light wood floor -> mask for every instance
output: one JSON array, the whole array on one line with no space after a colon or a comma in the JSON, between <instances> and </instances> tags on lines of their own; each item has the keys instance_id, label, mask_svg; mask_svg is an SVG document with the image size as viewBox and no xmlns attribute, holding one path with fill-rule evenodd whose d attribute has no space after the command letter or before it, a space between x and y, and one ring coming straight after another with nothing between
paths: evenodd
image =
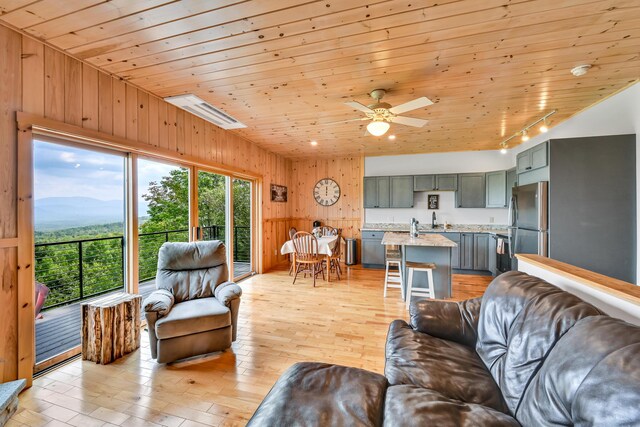
<instances>
[{"instance_id":1,"label":"light wood floor","mask_svg":"<svg viewBox=\"0 0 640 427\"><path fill-rule=\"evenodd\" d=\"M292 364L299 361L320 361L364 368L382 373L384 365L384 344L388 325L393 319L409 317L399 297L399 290L391 290L386 300L382 296L383 271L354 268L347 269L343 280L329 283L321 282L314 290L310 279L300 279L294 286L286 271L278 271L248 279L241 283L244 292L240 311L238 339L231 350L204 358L168 366L156 364L150 357L147 335L145 331L141 349L107 366L76 360L35 380L32 388L21 394L19 409L7 426L149 426L186 427L208 425L244 425L280 374ZM454 299L463 299L482 295L491 277L454 275Z\"/></svg>"}]
</instances>

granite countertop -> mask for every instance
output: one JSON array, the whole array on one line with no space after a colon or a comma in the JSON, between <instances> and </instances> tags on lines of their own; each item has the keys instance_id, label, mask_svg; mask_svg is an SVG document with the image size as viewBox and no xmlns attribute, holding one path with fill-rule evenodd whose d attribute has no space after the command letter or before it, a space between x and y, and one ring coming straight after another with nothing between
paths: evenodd
<instances>
[{"instance_id":1,"label":"granite countertop","mask_svg":"<svg viewBox=\"0 0 640 427\"><path fill-rule=\"evenodd\" d=\"M383 245L419 246L438 247L457 247L456 243L439 234L422 234L415 238L406 233L398 232L385 232L382 241Z\"/></svg>"},{"instance_id":2,"label":"granite countertop","mask_svg":"<svg viewBox=\"0 0 640 427\"><path fill-rule=\"evenodd\" d=\"M435 229L428 225L418 225L418 232L430 232L441 233L445 232L459 233L463 232L470 233L479 233L502 234L506 235L508 231L505 225L468 224L459 224L461 225L451 224L445 231L442 225L440 225ZM409 232L410 227L409 224L397 223L365 223L361 229L361 231L381 231L404 232Z\"/></svg>"}]
</instances>

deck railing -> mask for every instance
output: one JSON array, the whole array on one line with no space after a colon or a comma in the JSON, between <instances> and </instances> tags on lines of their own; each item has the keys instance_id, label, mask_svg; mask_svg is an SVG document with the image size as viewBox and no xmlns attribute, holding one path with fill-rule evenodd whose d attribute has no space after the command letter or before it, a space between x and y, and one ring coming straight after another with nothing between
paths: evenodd
<instances>
[{"instance_id":1,"label":"deck railing","mask_svg":"<svg viewBox=\"0 0 640 427\"><path fill-rule=\"evenodd\" d=\"M60 306L90 298L122 288L124 283L125 241L123 236L107 237L35 244L35 270L36 280L46 285L50 291L43 309ZM152 280L156 275L158 252L161 245L166 242L188 241L188 229L178 229L139 234L139 249L138 253L140 282ZM236 226L233 233L234 245L234 262L250 262L250 226ZM225 227L214 225L202 228L202 240L225 240Z\"/></svg>"}]
</instances>

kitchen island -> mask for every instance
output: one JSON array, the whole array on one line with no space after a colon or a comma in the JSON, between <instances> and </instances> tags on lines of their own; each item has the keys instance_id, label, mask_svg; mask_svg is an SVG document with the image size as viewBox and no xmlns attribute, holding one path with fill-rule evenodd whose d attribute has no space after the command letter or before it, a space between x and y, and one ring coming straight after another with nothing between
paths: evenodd
<instances>
[{"instance_id":1,"label":"kitchen island","mask_svg":"<svg viewBox=\"0 0 640 427\"><path fill-rule=\"evenodd\" d=\"M452 279L451 252L453 248L457 247L457 244L451 240L439 234L422 234L417 237L411 237L408 233L394 232L385 232L382 241L382 245L389 246L399 246L402 258L401 266L406 291L408 273L406 267L406 261L417 262L432 263L436 264L436 268L433 272L435 297L439 299L450 298L451 296ZM424 272L415 272L413 287L418 288L426 287L427 283L427 274Z\"/></svg>"}]
</instances>

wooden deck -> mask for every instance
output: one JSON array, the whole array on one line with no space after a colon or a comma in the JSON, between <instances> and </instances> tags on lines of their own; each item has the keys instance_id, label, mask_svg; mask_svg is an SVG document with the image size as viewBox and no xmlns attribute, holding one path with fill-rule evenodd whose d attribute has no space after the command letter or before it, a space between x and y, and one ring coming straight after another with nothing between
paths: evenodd
<instances>
[{"instance_id":1,"label":"wooden deck","mask_svg":"<svg viewBox=\"0 0 640 427\"><path fill-rule=\"evenodd\" d=\"M35 328L36 338L36 364L69 350L81 344L81 306L82 302L77 302L69 305L48 310L42 312L43 318L36 320ZM144 300L155 288L155 281L153 280L139 284L139 291ZM236 272L236 276L240 276L250 271L250 264L246 263L235 263ZM103 298L103 295L96 298Z\"/></svg>"}]
</instances>

